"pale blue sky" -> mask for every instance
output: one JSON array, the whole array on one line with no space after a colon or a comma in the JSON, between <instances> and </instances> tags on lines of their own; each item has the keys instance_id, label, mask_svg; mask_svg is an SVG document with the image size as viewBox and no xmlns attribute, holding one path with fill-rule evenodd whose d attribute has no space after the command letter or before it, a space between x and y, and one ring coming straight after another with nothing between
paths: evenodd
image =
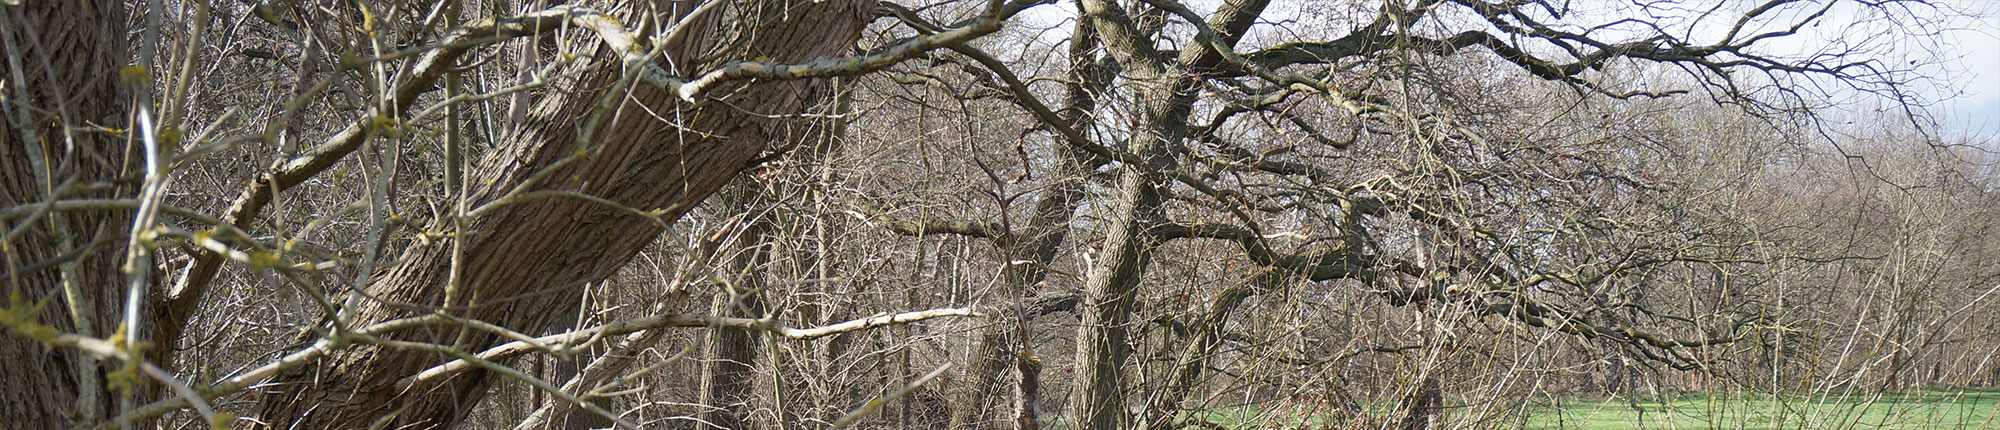
<instances>
[{"instance_id":1,"label":"pale blue sky","mask_svg":"<svg viewBox=\"0 0 2000 430\"><path fill-rule=\"evenodd\" d=\"M1957 60L1962 63L1963 73L1957 80L1964 83L1967 94L1944 104L1936 112L1947 128L1963 133L1991 137L2000 136L2000 0L1957 0L1970 11L1981 14L1983 18L1973 22L1966 28L1947 32L1945 36L1960 54Z\"/></svg>"},{"instance_id":2,"label":"pale blue sky","mask_svg":"<svg viewBox=\"0 0 2000 430\"><path fill-rule=\"evenodd\" d=\"M1801 34L1772 41L1765 53L1782 55L1789 51L1805 56L1828 48L1827 40L1860 38L1897 49L1935 47L1938 52L1905 54L1911 60L1944 62L1924 71L1942 80L1938 85L1912 89L1922 98L1937 101L1930 109L1947 136L1980 136L1990 139L2000 138L2000 0L1944 0L1940 4L1965 15L1937 23L1938 39L1927 41L1869 39L1868 34L1902 34L1891 28L1872 28L1891 24L1856 18L1851 3L1834 9L1822 19L1827 25L1805 28ZM1038 34L1045 44L1061 40L1067 32L1059 23L1071 18L1074 6L1068 1L1061 1L1056 5L1042 6L1025 14L1023 24L1048 30ZM1583 12L1576 15L1620 16L1631 12L1631 0L1572 0L1571 6ZM1298 20L1300 3L1276 1L1264 16L1266 21ZM1184 0L1191 8L1204 12L1212 10L1219 0ZM1700 12L1715 4L1711 1L1690 1L1682 10ZM1738 1L1747 8L1762 1L1721 0L1725 5ZM1698 41L1704 31L1680 27ZM1704 20L1701 28L1727 20ZM1855 103L1866 103L1864 98L1847 98Z\"/></svg>"}]
</instances>

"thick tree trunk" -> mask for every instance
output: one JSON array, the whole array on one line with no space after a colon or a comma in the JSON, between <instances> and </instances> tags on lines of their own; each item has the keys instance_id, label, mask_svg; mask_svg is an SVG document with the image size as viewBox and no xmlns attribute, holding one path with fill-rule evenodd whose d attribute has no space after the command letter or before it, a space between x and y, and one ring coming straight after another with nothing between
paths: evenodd
<instances>
[{"instance_id":1,"label":"thick tree trunk","mask_svg":"<svg viewBox=\"0 0 2000 430\"><path fill-rule=\"evenodd\" d=\"M80 128L92 125L119 130L127 124L118 71L128 62L123 7L116 0L31 1L15 6L0 5L0 29L6 40L0 47L0 81L4 81L0 125L0 208L14 208L46 202L57 197L68 199L130 197L136 188L132 182L120 178L137 158L128 139ZM0 308L17 309L41 304L40 313L13 315L63 332L103 338L118 330L126 284L121 272L131 211L108 212L54 212L0 222L0 231L13 236L0 245L5 261L0 264ZM0 428L53 429L98 421L115 414L120 393L106 389L107 373L119 367L115 362L102 363L73 349L53 348L16 331L27 326L0 327ZM113 190L69 191L52 197L65 184L73 186L113 185Z\"/></svg>"},{"instance_id":2,"label":"thick tree trunk","mask_svg":"<svg viewBox=\"0 0 2000 430\"><path fill-rule=\"evenodd\" d=\"M699 403L703 409L698 415L706 425L730 430L751 428L748 417L756 383L755 363L761 344L762 333L738 330L711 330L708 334L708 361L704 362ZM770 249L771 219L752 214L740 233L722 231L717 234L737 234L728 270L724 275L735 279L735 289L718 293L711 315L754 318L765 317L766 309L763 294L766 264L771 260ZM758 196L753 184L743 180L737 187L743 192L733 192L736 201L730 202L737 213L754 213L748 204Z\"/></svg>"},{"instance_id":3,"label":"thick tree trunk","mask_svg":"<svg viewBox=\"0 0 2000 430\"><path fill-rule=\"evenodd\" d=\"M710 347L709 362L704 362L701 407L706 408L699 416L706 424L722 429L751 429L748 418L756 384L755 361L761 346L761 333L739 330L715 330L710 332ZM758 318L765 312L760 294L752 292L741 298L740 305L727 297L720 297L715 315Z\"/></svg>"},{"instance_id":4,"label":"thick tree trunk","mask_svg":"<svg viewBox=\"0 0 2000 430\"><path fill-rule=\"evenodd\" d=\"M1161 202L1159 174L1173 162L1170 149L1184 135L1187 107L1174 105L1185 98L1177 90L1192 81L1158 63L1150 42L1136 33L1124 11L1109 3L1101 0L1080 2L1113 53L1125 67L1143 101L1143 127L1134 130L1129 147L1140 163L1120 165L1102 245L1086 278L1081 306L1075 360L1078 383L1069 406L1071 425L1078 430L1112 430L1124 428L1130 420L1124 392L1123 365L1132 350L1127 342L1127 325L1136 300L1137 284L1147 265L1150 251L1157 245L1147 231L1158 218L1157 211Z\"/></svg>"},{"instance_id":5,"label":"thick tree trunk","mask_svg":"<svg viewBox=\"0 0 2000 430\"><path fill-rule=\"evenodd\" d=\"M815 80L760 84L729 93L727 103L678 104L672 95L644 86L611 88L625 68L603 61L620 55L600 49L597 61L573 87L551 92L532 109L526 122L480 162L472 178L471 202L492 202L570 154L587 154L529 187L587 194L644 210L659 209L667 222L677 218L728 181L764 149L795 139L803 128L780 115L797 113L821 98L823 85ZM464 303L450 303L451 313L523 331L539 331L577 306L575 288L610 275L655 238L661 229L653 220L578 199L555 197L509 204L471 221L460 276ZM275 428L359 428L386 422L390 428L442 428L460 421L484 395L493 375L487 372L465 372L432 387L397 387L396 380L447 360L440 355L360 345L280 378L275 392L262 399L260 419ZM852 46L869 17L872 0L765 0L735 3L738 21L760 23L736 28L730 39L705 46L734 47L720 61L756 58L795 62L839 54ZM433 312L444 301L453 250L445 243L407 249L399 265L371 285L353 314L358 325ZM473 330L425 329L392 334L391 338L446 344L474 350L497 343L493 335ZM700 52L690 46L668 47L676 65L692 65ZM615 91L612 112L596 109L606 91ZM711 42L691 37L690 44Z\"/></svg>"},{"instance_id":6,"label":"thick tree trunk","mask_svg":"<svg viewBox=\"0 0 2000 430\"><path fill-rule=\"evenodd\" d=\"M1080 149L1065 146L1056 151L1048 170L1052 183L1038 201L1035 214L1024 231L1014 233L1005 247L1008 261L1030 261L1035 264L1010 264L1004 269L1003 278L1014 297L1033 296L1034 287L1047 277L1046 267L1051 265L1067 237L1068 229L1078 204L1084 197L1084 180L1080 177L1102 165ZM1001 372L1013 362L1019 370L1040 367L1019 365L1022 351L1010 354L1006 346L1010 340L1023 347L1034 341L1031 321L1007 322L1013 318L1033 318L1016 312L996 312L1000 317L982 329L972 349L964 386L958 395L951 419L951 428L988 428L993 421L990 415ZM1064 109L1057 114L1064 126L1084 131L1092 125L1098 97L1109 81L1099 69L1096 37L1092 26L1084 20L1075 24L1068 51L1069 67ZM1038 379L1033 375L1021 374L1016 386L1016 403L1020 402L1023 388L1030 396L1038 391ZM1018 429L1027 427L1017 419L1014 426ZM1017 418L1023 410L1016 404ZM1030 414L1034 405L1027 405Z\"/></svg>"},{"instance_id":7,"label":"thick tree trunk","mask_svg":"<svg viewBox=\"0 0 2000 430\"><path fill-rule=\"evenodd\" d=\"M1149 254L1158 241L1148 232L1160 218L1161 191L1186 132L1202 71L1211 70L1223 60L1214 49L1194 48L1184 50L1172 62L1156 49L1149 32L1141 31L1117 3L1104 0L1081 0L1079 4L1114 57L1119 61L1139 97L1141 126L1132 133L1129 151L1137 161L1121 166L1105 238L1086 281L1077 343L1076 364L1080 384L1070 402L1072 425L1079 429L1106 430L1125 428L1130 422L1122 375L1124 363L1132 351L1126 340L1130 316L1136 305L1138 283L1147 266ZM1268 0L1228 0L1207 23L1218 31L1225 46L1232 45L1264 9Z\"/></svg>"},{"instance_id":8,"label":"thick tree trunk","mask_svg":"<svg viewBox=\"0 0 2000 430\"><path fill-rule=\"evenodd\" d=\"M1128 167L1122 169L1110 226L1095 266L1086 281L1077 342L1076 363L1079 385L1071 405L1074 428L1081 430L1110 430L1123 428L1129 420L1123 388L1123 364L1131 352L1126 336L1139 276L1143 271L1153 245L1145 232L1146 224L1161 201L1157 188L1142 167Z\"/></svg>"}]
</instances>

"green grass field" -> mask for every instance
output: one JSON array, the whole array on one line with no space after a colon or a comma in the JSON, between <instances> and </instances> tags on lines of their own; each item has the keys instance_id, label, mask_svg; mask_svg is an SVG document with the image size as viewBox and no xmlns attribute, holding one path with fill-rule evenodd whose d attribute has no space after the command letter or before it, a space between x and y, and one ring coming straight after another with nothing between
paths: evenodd
<instances>
[{"instance_id":1,"label":"green grass field","mask_svg":"<svg viewBox=\"0 0 2000 430\"><path fill-rule=\"evenodd\" d=\"M1928 390L1896 393L1812 396L1808 395L1773 396L1755 393L1691 393L1677 396L1633 402L1623 398L1567 400L1535 411L1527 418L1503 419L1506 423L1473 424L1456 422L1446 428L1625 430L1688 429L1745 430L1952 429L2000 429L2000 390ZM1353 423L1330 425L1323 411L1278 411L1247 405L1213 409L1199 416L1215 428L1232 429L1350 428ZM1354 428L1385 428L1389 405L1383 403L1369 413L1374 417Z\"/></svg>"},{"instance_id":2,"label":"green grass field","mask_svg":"<svg viewBox=\"0 0 2000 430\"><path fill-rule=\"evenodd\" d=\"M1734 429L1757 430L1824 429L2000 429L2000 390L1932 390L1875 395L1821 396L1773 396L1757 394L1691 394L1663 400L1645 400L1635 403L1620 399L1580 400L1568 401L1530 417L1527 429Z\"/></svg>"}]
</instances>

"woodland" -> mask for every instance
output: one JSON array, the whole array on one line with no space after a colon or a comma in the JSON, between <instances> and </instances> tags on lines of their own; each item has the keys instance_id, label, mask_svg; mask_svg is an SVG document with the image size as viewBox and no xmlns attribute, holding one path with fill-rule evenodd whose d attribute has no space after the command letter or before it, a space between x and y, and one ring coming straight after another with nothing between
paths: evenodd
<instances>
[{"instance_id":1,"label":"woodland","mask_svg":"<svg viewBox=\"0 0 2000 430\"><path fill-rule=\"evenodd\" d=\"M1941 33L1967 25L1967 3L1907 0L433 0L0 0L0 428L515 429L1536 429L1545 410L1574 398L1623 404L1695 393L1818 399L2000 387L2000 144L1939 125L1937 107L1964 83ZM1781 428L1873 428L1881 422L1789 411Z\"/></svg>"}]
</instances>

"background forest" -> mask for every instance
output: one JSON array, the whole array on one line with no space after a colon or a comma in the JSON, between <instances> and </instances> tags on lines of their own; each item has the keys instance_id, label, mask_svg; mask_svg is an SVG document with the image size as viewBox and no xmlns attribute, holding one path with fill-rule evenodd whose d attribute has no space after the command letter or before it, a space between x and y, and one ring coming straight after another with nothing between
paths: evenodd
<instances>
[{"instance_id":1,"label":"background forest","mask_svg":"<svg viewBox=\"0 0 2000 430\"><path fill-rule=\"evenodd\" d=\"M0 315L0 427L920 429L1544 428L1549 410L1581 398L1645 413L1640 404L1694 393L1732 398L1867 399L2000 386L2000 175L1993 141L1940 128L1931 109L1959 75L1939 36L1981 11L1925 1L1177 0L442 0L437 2L188 0L0 0L0 230L6 303ZM1814 409L1774 413L1777 428L1869 428L1874 419Z\"/></svg>"}]
</instances>

